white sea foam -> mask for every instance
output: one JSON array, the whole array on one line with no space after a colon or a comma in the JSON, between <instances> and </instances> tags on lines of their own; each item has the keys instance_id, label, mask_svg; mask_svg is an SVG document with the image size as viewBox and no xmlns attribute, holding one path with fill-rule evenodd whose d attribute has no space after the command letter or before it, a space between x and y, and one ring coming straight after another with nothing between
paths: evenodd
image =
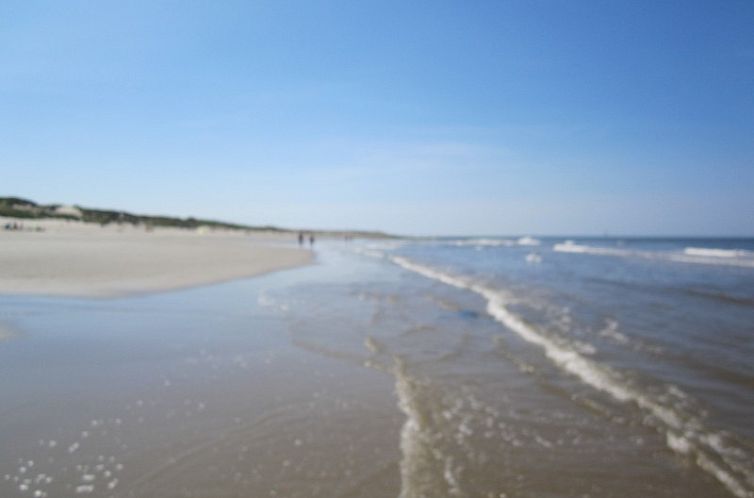
<instances>
[{"instance_id":1,"label":"white sea foam","mask_svg":"<svg viewBox=\"0 0 754 498\"><path fill-rule=\"evenodd\" d=\"M690 441L682 436L676 435L671 431L666 432L667 445L671 448L681 454L689 454L692 449L692 445Z\"/></svg>"},{"instance_id":2,"label":"white sea foam","mask_svg":"<svg viewBox=\"0 0 754 498\"><path fill-rule=\"evenodd\" d=\"M672 253L665 256L668 260L681 263L698 264L711 265L732 266L748 268L754 268L754 256L727 257L713 256L698 256L690 255L685 252L681 254L677 253Z\"/></svg>"},{"instance_id":3,"label":"white sea foam","mask_svg":"<svg viewBox=\"0 0 754 498\"><path fill-rule=\"evenodd\" d=\"M491 247L503 247L526 246L537 246L542 243L537 239L529 236L525 236L517 239L485 238L474 238L453 240L447 243L454 246L464 247L469 246L478 248Z\"/></svg>"},{"instance_id":4,"label":"white sea foam","mask_svg":"<svg viewBox=\"0 0 754 498\"><path fill-rule=\"evenodd\" d=\"M722 265L754 268L754 253L749 251L720 249L713 249L686 247L683 252L653 251L630 250L612 247L594 246L578 244L571 240L553 245L553 250L557 252L594 255L601 256L630 257L691 264Z\"/></svg>"},{"instance_id":5,"label":"white sea foam","mask_svg":"<svg viewBox=\"0 0 754 498\"><path fill-rule=\"evenodd\" d=\"M432 436L428 429L426 417L417 398L415 382L405 373L405 367L402 362L397 361L394 371L396 382L396 389L400 408L407 417L401 431L400 444L402 456L400 467L401 471L401 491L400 498L413 498L419 496L440 496L440 490L432 471L434 456Z\"/></svg>"},{"instance_id":6,"label":"white sea foam","mask_svg":"<svg viewBox=\"0 0 754 498\"><path fill-rule=\"evenodd\" d=\"M487 428L492 430L497 412L477 401L471 393L464 392L435 397L429 385L408 374L404 361L394 356L394 366L392 372L396 380L396 389L400 408L407 417L401 431L400 445L402 456L400 464L401 474L401 498L438 497L464 497L468 495L463 485L464 462L473 455L474 449L469 439L474 433L473 425L477 425L484 416L492 419Z\"/></svg>"},{"instance_id":7,"label":"white sea foam","mask_svg":"<svg viewBox=\"0 0 754 498\"><path fill-rule=\"evenodd\" d=\"M475 239L463 239L450 242L450 245L459 246L496 247L510 247L516 245L515 241L507 239L473 238Z\"/></svg>"},{"instance_id":8,"label":"white sea foam","mask_svg":"<svg viewBox=\"0 0 754 498\"><path fill-rule=\"evenodd\" d=\"M520 238L515 242L519 245L524 246L536 246L540 245L540 241L537 239L529 236L525 236Z\"/></svg>"},{"instance_id":9,"label":"white sea foam","mask_svg":"<svg viewBox=\"0 0 754 498\"><path fill-rule=\"evenodd\" d=\"M528 263L535 264L540 263L542 260L542 256L536 253L529 253L525 258L526 262Z\"/></svg>"},{"instance_id":10,"label":"white sea foam","mask_svg":"<svg viewBox=\"0 0 754 498\"><path fill-rule=\"evenodd\" d=\"M748 251L731 249L706 248L686 247L683 253L692 256L696 256L720 258L736 258L751 257L751 255Z\"/></svg>"},{"instance_id":11,"label":"white sea foam","mask_svg":"<svg viewBox=\"0 0 754 498\"><path fill-rule=\"evenodd\" d=\"M737 497L745 498L754 496L754 493L748 492L740 482L728 472L722 469L719 465L712 461L709 457L702 453L698 453L696 460L697 463L700 467L716 477L719 481L723 483L727 489ZM748 480L751 484L751 479Z\"/></svg>"},{"instance_id":12,"label":"white sea foam","mask_svg":"<svg viewBox=\"0 0 754 498\"><path fill-rule=\"evenodd\" d=\"M618 256L630 256L634 253L630 251L621 249L606 247L600 247L578 244L570 240L568 240L563 243L558 243L553 246L553 251L562 252L597 255Z\"/></svg>"},{"instance_id":13,"label":"white sea foam","mask_svg":"<svg viewBox=\"0 0 754 498\"><path fill-rule=\"evenodd\" d=\"M754 472L749 465L732 458L732 448L720 448L720 444L711 444L708 440L710 432L702 430L702 422L690 414L680 413L633 386L618 373L607 367L585 357L572 347L550 337L507 309L512 298L501 290L490 287L467 277L455 275L411 261L403 257L396 256L389 258L396 264L406 269L451 286L475 292L487 300L487 310L490 315L529 343L539 346L553 363L563 370L575 376L588 385L608 394L620 402L630 402L652 415L666 435L668 447L674 451L684 454L693 453L699 466L712 474L734 495L740 498L749 498L753 495L746 491L739 479L749 483L754 482ZM715 454L715 459L710 458L707 454Z\"/></svg>"},{"instance_id":14,"label":"white sea foam","mask_svg":"<svg viewBox=\"0 0 754 498\"><path fill-rule=\"evenodd\" d=\"M599 331L599 334L604 337L608 337L621 344L628 344L630 339L619 331L619 322L613 319L607 319L607 325L603 329Z\"/></svg>"}]
</instances>

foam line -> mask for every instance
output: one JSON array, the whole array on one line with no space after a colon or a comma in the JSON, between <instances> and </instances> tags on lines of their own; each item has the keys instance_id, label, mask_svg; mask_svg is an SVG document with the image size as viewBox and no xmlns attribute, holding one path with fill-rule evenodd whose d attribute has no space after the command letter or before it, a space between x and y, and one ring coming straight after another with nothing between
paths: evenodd
<instances>
[{"instance_id":1,"label":"foam line","mask_svg":"<svg viewBox=\"0 0 754 498\"><path fill-rule=\"evenodd\" d=\"M557 252L603 256L628 257L693 264L718 265L733 266L749 268L754 268L754 253L749 251L721 249L687 247L681 252L646 251L624 249L608 247L593 246L575 243L569 240L562 243L553 244L553 250Z\"/></svg>"},{"instance_id":2,"label":"foam line","mask_svg":"<svg viewBox=\"0 0 754 498\"><path fill-rule=\"evenodd\" d=\"M687 247L684 250L684 254L692 256L712 257L719 258L734 258L751 257L751 255L748 251L732 249L706 248Z\"/></svg>"},{"instance_id":3,"label":"foam line","mask_svg":"<svg viewBox=\"0 0 754 498\"><path fill-rule=\"evenodd\" d=\"M487 299L487 312L496 320L528 342L543 349L547 358L560 368L592 387L608 394L621 403L631 402L660 421L660 429L665 432L669 448L681 454L694 454L699 467L712 474L737 498L752 498L754 494L746 489L735 474L742 474L744 482L754 485L754 471L731 458L737 450L708 443L714 434L703 431L701 421L687 414L681 414L646 395L622 379L618 373L585 357L577 352L545 335L508 310L506 305L512 300L504 293L466 277L453 275L399 256L393 256L389 259L405 269L454 287L474 292Z\"/></svg>"}]
</instances>

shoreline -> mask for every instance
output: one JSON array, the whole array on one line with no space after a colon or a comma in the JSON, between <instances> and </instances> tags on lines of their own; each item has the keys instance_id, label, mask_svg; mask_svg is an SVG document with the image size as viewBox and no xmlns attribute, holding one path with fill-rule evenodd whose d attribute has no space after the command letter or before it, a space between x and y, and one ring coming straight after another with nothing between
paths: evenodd
<instances>
[{"instance_id":1,"label":"shoreline","mask_svg":"<svg viewBox=\"0 0 754 498\"><path fill-rule=\"evenodd\" d=\"M262 232L251 235L244 232L221 230L208 232L180 229L156 229L150 232L135 227L111 226L104 227L87 223L44 220L34 222L33 226L39 226L44 230L0 231L0 294L60 297L111 298L176 290L231 281L310 264L313 259L312 251L294 247L290 236Z\"/></svg>"}]
</instances>

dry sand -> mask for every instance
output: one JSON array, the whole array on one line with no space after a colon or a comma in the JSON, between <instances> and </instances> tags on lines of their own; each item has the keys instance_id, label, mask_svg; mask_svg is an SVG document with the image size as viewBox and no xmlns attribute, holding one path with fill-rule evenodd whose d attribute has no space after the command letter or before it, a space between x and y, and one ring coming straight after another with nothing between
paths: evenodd
<instances>
[{"instance_id":1,"label":"dry sand","mask_svg":"<svg viewBox=\"0 0 754 498\"><path fill-rule=\"evenodd\" d=\"M256 233L249 235L243 232L225 231L205 232L176 229L157 229L148 233L143 227L123 226L106 226L56 220L24 221L24 231L0 230L0 293L98 297L109 297L169 290L247 277L306 264L312 260L312 253L290 245L292 236L270 233ZM0 224L16 221L0 217ZM45 231L33 231L38 226Z\"/></svg>"}]
</instances>

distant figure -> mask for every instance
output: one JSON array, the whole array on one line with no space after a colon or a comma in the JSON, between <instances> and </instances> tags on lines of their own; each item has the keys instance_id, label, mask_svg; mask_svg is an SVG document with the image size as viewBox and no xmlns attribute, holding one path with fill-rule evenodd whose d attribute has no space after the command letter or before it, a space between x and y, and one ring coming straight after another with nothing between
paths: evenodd
<instances>
[{"instance_id":1,"label":"distant figure","mask_svg":"<svg viewBox=\"0 0 754 498\"><path fill-rule=\"evenodd\" d=\"M314 234L310 234L309 237L309 243L312 248L315 242L315 239Z\"/></svg>"},{"instance_id":2,"label":"distant figure","mask_svg":"<svg viewBox=\"0 0 754 498\"><path fill-rule=\"evenodd\" d=\"M304 236L302 232L299 232L298 235L298 240L299 246L303 246L304 242Z\"/></svg>"}]
</instances>

